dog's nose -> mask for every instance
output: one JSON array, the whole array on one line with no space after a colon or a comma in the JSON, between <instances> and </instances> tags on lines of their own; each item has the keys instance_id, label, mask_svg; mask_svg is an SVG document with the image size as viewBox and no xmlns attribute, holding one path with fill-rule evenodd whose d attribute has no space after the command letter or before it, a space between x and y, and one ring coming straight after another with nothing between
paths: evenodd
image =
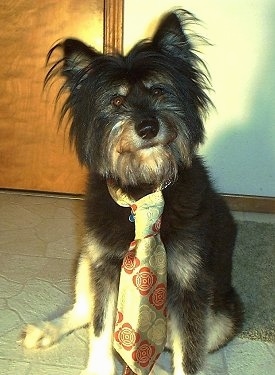
<instances>
[{"instance_id":1,"label":"dog's nose","mask_svg":"<svg viewBox=\"0 0 275 375\"><path fill-rule=\"evenodd\" d=\"M159 124L157 119L153 118L149 118L149 119L142 120L139 124L137 124L135 128L138 135L143 139L150 139L155 138L159 131Z\"/></svg>"}]
</instances>

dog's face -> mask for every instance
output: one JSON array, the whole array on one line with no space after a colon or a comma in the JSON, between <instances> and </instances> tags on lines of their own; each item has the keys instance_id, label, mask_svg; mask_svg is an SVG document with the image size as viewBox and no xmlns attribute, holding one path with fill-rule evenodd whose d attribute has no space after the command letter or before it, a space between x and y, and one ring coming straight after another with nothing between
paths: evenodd
<instances>
[{"instance_id":1,"label":"dog's face","mask_svg":"<svg viewBox=\"0 0 275 375\"><path fill-rule=\"evenodd\" d=\"M63 108L63 114L69 109L72 116L70 135L75 144L80 161L106 178L113 178L123 186L129 185L152 184L157 187L176 178L179 165L190 165L194 151L203 138L204 133L202 119L203 114L206 110L209 100L204 91L206 80L206 76L199 66L201 60L193 53L191 43L184 31L185 20L178 14L171 13L162 22L151 40L139 42L126 56L118 55L104 55L74 39L68 39L58 46L63 48L64 58L56 64L49 73L47 79L62 65L61 74L67 78L62 90L69 89L70 94Z\"/></svg>"}]
</instances>

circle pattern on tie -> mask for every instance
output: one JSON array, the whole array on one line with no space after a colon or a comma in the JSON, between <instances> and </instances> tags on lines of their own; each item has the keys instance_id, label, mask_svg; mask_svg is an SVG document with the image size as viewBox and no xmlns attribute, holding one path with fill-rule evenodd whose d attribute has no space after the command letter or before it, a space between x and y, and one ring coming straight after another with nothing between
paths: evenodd
<instances>
[{"instance_id":1,"label":"circle pattern on tie","mask_svg":"<svg viewBox=\"0 0 275 375\"><path fill-rule=\"evenodd\" d=\"M121 344L125 350L131 350L134 346L134 345L140 341L140 337L139 333L135 332L135 331L130 324L131 323L125 323L118 329L120 330L116 331L114 336L115 340Z\"/></svg>"},{"instance_id":2,"label":"circle pattern on tie","mask_svg":"<svg viewBox=\"0 0 275 375\"><path fill-rule=\"evenodd\" d=\"M157 277L156 276L151 270L149 267L142 267L133 277L133 282L136 287L141 295L148 295L154 285L157 281Z\"/></svg>"},{"instance_id":3,"label":"circle pattern on tie","mask_svg":"<svg viewBox=\"0 0 275 375\"><path fill-rule=\"evenodd\" d=\"M140 265L140 261L139 260L135 255L135 251L128 251L128 252L124 258L123 262L122 267L126 273L131 274L133 273L134 269L138 267Z\"/></svg>"},{"instance_id":4,"label":"circle pattern on tie","mask_svg":"<svg viewBox=\"0 0 275 375\"><path fill-rule=\"evenodd\" d=\"M141 342L139 346L132 354L132 358L142 367L146 367L150 364L149 363L153 356L154 358L155 351L155 347L152 345L146 340L145 340Z\"/></svg>"}]
</instances>

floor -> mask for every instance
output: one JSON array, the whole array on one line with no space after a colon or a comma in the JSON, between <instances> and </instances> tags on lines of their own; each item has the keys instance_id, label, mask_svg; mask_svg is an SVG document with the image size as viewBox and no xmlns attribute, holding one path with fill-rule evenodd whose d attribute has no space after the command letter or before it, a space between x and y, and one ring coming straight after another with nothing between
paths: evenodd
<instances>
[{"instance_id":1,"label":"floor","mask_svg":"<svg viewBox=\"0 0 275 375\"><path fill-rule=\"evenodd\" d=\"M0 373L7 375L77 375L84 367L87 356L87 338L85 328L70 335L57 346L44 352L25 352L17 342L22 328L26 322L34 322L62 310L66 306L72 302L72 277L81 231L82 201L78 199L71 199L60 197L22 195L8 192L0 192ZM204 371L201 375L275 375L275 344L244 340L237 338L222 350L209 356ZM233 213L239 220L253 220L265 222L275 222L275 215L239 213ZM164 353L160 358L156 375L170 374L170 358L168 353Z\"/></svg>"}]
</instances>

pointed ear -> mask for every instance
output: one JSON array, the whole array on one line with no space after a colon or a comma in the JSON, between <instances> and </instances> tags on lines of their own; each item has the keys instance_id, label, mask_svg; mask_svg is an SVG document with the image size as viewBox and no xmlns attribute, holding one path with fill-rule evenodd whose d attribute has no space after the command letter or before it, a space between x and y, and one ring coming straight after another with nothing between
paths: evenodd
<instances>
[{"instance_id":1,"label":"pointed ear","mask_svg":"<svg viewBox=\"0 0 275 375\"><path fill-rule=\"evenodd\" d=\"M62 45L64 57L63 61L64 61L63 69L62 70L62 74L68 78L73 78L71 77L75 75L89 67L95 58L101 55L101 54L91 47L89 47L81 41L74 39L66 39Z\"/></svg>"},{"instance_id":2,"label":"pointed ear","mask_svg":"<svg viewBox=\"0 0 275 375\"><path fill-rule=\"evenodd\" d=\"M169 55L175 57L180 57L185 59L189 57L191 52L192 46L189 39L184 30L185 26L188 21L196 21L195 17L190 13L184 10L179 9L167 14L162 20L159 25L152 39L152 42L156 49L157 49L164 54Z\"/></svg>"},{"instance_id":3,"label":"pointed ear","mask_svg":"<svg viewBox=\"0 0 275 375\"><path fill-rule=\"evenodd\" d=\"M45 84L58 73L66 77L68 82L73 80L79 78L85 74L85 70L89 68L96 57L101 56L101 54L91 47L76 39L67 39L60 43L59 43L52 48L49 52L47 56L47 64L56 50L62 50L62 58L54 62L45 79Z\"/></svg>"}]
</instances>

